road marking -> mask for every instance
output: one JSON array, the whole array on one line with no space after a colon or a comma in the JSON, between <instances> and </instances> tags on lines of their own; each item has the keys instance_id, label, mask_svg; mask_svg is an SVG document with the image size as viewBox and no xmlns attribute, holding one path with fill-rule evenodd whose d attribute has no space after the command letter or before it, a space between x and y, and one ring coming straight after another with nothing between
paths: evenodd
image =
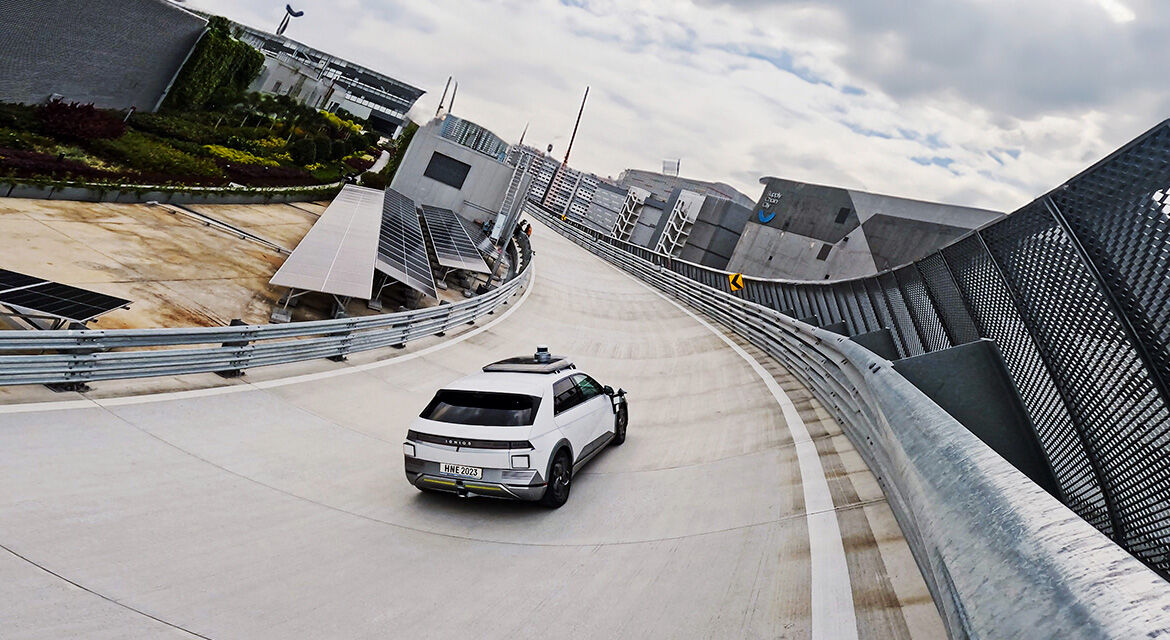
<instances>
[{"instance_id":1,"label":"road marking","mask_svg":"<svg viewBox=\"0 0 1170 640\"><path fill-rule=\"evenodd\" d=\"M858 635L851 583L836 512L818 452L793 402L763 366L737 344L702 318L668 296L607 261L601 260L616 270L675 307L713 333L750 365L762 380L780 407L794 441L803 490L809 542L811 571L811 611L813 640L856 640Z\"/></svg>"},{"instance_id":2,"label":"road marking","mask_svg":"<svg viewBox=\"0 0 1170 640\"><path fill-rule=\"evenodd\" d=\"M489 322L477 328L418 351L368 363L308 374L277 379L201 389L117 397L0 405L0 414L120 406L213 396L266 389L319 380L371 370L411 360L453 346L490 329L507 318L527 300L536 282L536 266L533 262L528 282L520 299L508 305L508 309Z\"/></svg>"}]
</instances>

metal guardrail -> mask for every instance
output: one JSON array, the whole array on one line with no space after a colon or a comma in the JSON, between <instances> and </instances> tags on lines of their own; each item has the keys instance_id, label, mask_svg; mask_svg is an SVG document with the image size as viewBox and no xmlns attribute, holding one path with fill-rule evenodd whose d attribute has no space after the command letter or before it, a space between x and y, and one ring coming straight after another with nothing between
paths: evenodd
<instances>
[{"instance_id":1,"label":"metal guardrail","mask_svg":"<svg viewBox=\"0 0 1170 640\"><path fill-rule=\"evenodd\" d=\"M528 212L585 248L723 324L785 364L839 421L883 488L952 638L1015 638L1020 637L1109 638L1156 637L1158 631L1170 630L1170 589L1165 581L1007 463L876 355L844 337L806 324L765 306L727 293L687 275L677 262L659 254L637 255L616 246L623 243L530 206Z\"/></svg>"},{"instance_id":2,"label":"metal guardrail","mask_svg":"<svg viewBox=\"0 0 1170 640\"><path fill-rule=\"evenodd\" d=\"M529 239L517 237L523 269L517 276L489 292L451 304L389 314L274 325L113 330L0 331L0 385L37 384L58 384L209 372L233 371L320 358L338 358L357 352L396 345L445 332L494 312L527 284L532 274Z\"/></svg>"}]
</instances>

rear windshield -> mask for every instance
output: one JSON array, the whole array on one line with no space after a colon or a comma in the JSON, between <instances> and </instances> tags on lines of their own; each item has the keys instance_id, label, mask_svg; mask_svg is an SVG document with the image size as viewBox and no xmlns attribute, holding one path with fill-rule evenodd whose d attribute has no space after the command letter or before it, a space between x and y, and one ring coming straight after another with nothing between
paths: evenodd
<instances>
[{"instance_id":1,"label":"rear windshield","mask_svg":"<svg viewBox=\"0 0 1170 640\"><path fill-rule=\"evenodd\" d=\"M484 426L524 426L533 425L541 398L528 395L451 390L440 390L419 417L430 420L451 423Z\"/></svg>"}]
</instances>

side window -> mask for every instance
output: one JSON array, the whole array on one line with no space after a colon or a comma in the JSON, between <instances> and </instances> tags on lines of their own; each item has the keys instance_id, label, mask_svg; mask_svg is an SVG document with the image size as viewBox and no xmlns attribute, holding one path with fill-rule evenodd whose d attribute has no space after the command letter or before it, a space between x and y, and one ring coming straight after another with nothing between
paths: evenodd
<instances>
[{"instance_id":1,"label":"side window","mask_svg":"<svg viewBox=\"0 0 1170 640\"><path fill-rule=\"evenodd\" d=\"M581 392L574 382L572 377L568 377L554 383L553 389L554 399L554 414L558 414L580 404L583 400L581 396Z\"/></svg>"},{"instance_id":2,"label":"side window","mask_svg":"<svg viewBox=\"0 0 1170 640\"><path fill-rule=\"evenodd\" d=\"M579 374L573 377L582 393L582 401L586 401L603 394L602 387L593 379L585 374Z\"/></svg>"}]
</instances>

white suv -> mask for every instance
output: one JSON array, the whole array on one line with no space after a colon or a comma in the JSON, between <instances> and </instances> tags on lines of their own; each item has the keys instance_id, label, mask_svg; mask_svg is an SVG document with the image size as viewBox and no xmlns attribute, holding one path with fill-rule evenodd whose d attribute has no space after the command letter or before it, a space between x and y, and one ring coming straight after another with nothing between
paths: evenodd
<instances>
[{"instance_id":1,"label":"white suv","mask_svg":"<svg viewBox=\"0 0 1170 640\"><path fill-rule=\"evenodd\" d=\"M573 474L607 445L624 443L628 417L624 391L601 385L563 357L550 355L546 347L538 347L535 356L506 359L483 367L483 372L467 376L438 391L408 432L404 446L406 478L419 489L538 501L555 509L567 501Z\"/></svg>"}]
</instances>

